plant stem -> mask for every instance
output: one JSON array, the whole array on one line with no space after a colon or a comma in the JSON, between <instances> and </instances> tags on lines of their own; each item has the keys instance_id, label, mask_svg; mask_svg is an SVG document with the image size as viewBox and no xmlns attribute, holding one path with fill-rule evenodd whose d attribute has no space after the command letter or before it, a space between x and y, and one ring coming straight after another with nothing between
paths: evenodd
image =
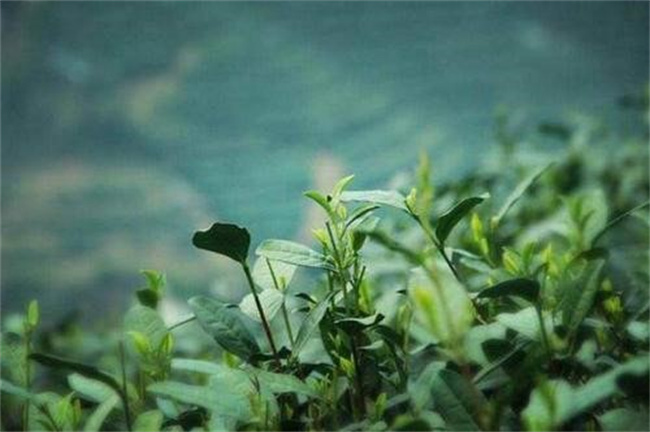
<instances>
[{"instance_id":1,"label":"plant stem","mask_svg":"<svg viewBox=\"0 0 650 432\"><path fill-rule=\"evenodd\" d=\"M130 411L128 403L128 396L126 375L125 358L124 346L123 341L120 341L119 346L120 360L122 380L122 391L121 397L124 408L126 425L129 432L132 431L132 427Z\"/></svg>"},{"instance_id":2,"label":"plant stem","mask_svg":"<svg viewBox=\"0 0 650 432\"><path fill-rule=\"evenodd\" d=\"M29 356L31 352L31 339L32 333L30 328L26 324L25 329L25 358L24 362L25 366L25 387L28 392L31 391L31 361L29 360ZM23 425L24 430L29 430L29 415L30 401L26 399L23 409Z\"/></svg>"},{"instance_id":3,"label":"plant stem","mask_svg":"<svg viewBox=\"0 0 650 432\"><path fill-rule=\"evenodd\" d=\"M283 318L292 350L293 350L295 343L291 326L288 316L286 305L283 298L281 307ZM283 292L286 287L285 286L281 287L277 279L274 271L269 259L265 259L266 263L271 275L273 282L274 286L278 291Z\"/></svg>"},{"instance_id":4,"label":"plant stem","mask_svg":"<svg viewBox=\"0 0 650 432\"><path fill-rule=\"evenodd\" d=\"M255 302L262 321L263 327L270 345L273 354L275 358L276 364L279 368L280 364L280 359L273 338L271 331L260 301L254 286L254 282L249 268L246 262L242 263L242 267L246 276L250 289L254 297Z\"/></svg>"},{"instance_id":5,"label":"plant stem","mask_svg":"<svg viewBox=\"0 0 650 432\"><path fill-rule=\"evenodd\" d=\"M173 324L166 329L169 331L171 331L183 325L193 321L196 320L196 316L192 316L188 318L177 323Z\"/></svg>"},{"instance_id":6,"label":"plant stem","mask_svg":"<svg viewBox=\"0 0 650 432\"><path fill-rule=\"evenodd\" d=\"M356 338L352 335L351 341L353 358L355 369L355 381L357 389L356 393L357 399L357 403L358 409L362 416L365 416L365 397L361 372L359 355L357 347Z\"/></svg>"},{"instance_id":7,"label":"plant stem","mask_svg":"<svg viewBox=\"0 0 650 432\"><path fill-rule=\"evenodd\" d=\"M538 317L542 338L549 361L552 356L552 354L549 342L548 336L544 322L541 308L539 305L535 305L535 309Z\"/></svg>"}]
</instances>

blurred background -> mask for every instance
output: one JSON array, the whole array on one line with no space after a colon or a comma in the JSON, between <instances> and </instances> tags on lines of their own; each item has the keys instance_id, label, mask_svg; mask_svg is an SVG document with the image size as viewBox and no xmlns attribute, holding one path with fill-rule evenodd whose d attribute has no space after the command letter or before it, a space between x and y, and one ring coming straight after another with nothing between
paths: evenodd
<instances>
[{"instance_id":1,"label":"blurred background","mask_svg":"<svg viewBox=\"0 0 650 432\"><path fill-rule=\"evenodd\" d=\"M308 241L314 213L300 193L308 189L326 190L340 176L355 172L354 188L385 188L412 169L422 148L430 153L436 181L456 179L484 163L495 143L495 117L507 115L510 122L553 121L585 113L623 130L636 127L619 108L626 95L641 93L648 80L648 2L437 2L391 3L45 2L2 2L2 173L1 204L2 314L22 309L30 298L38 297L47 322L73 309L83 309L85 316L110 320L119 316L134 290L145 282L137 271L148 267L166 272L170 289L179 298L240 282L229 263L191 247L191 234L217 220L235 222L250 229L254 245L269 237Z\"/></svg>"}]
</instances>

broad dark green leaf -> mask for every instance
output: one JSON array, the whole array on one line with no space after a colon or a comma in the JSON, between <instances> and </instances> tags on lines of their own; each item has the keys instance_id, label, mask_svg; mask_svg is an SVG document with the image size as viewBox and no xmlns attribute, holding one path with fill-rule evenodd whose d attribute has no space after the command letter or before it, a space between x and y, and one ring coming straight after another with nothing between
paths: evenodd
<instances>
[{"instance_id":1,"label":"broad dark green leaf","mask_svg":"<svg viewBox=\"0 0 650 432\"><path fill-rule=\"evenodd\" d=\"M478 431L480 428L477 420L482 408L486 401L482 393L472 386L467 380L457 373L447 369L442 369L437 374L432 383L431 391L434 404L445 420L448 429L463 431Z\"/></svg>"},{"instance_id":2,"label":"broad dark green leaf","mask_svg":"<svg viewBox=\"0 0 650 432\"><path fill-rule=\"evenodd\" d=\"M650 201L646 201L620 214L607 223L604 227L594 234L591 243L592 246L596 245L599 239L610 230L626 218L631 215L637 211L642 209L650 205Z\"/></svg>"},{"instance_id":3,"label":"broad dark green leaf","mask_svg":"<svg viewBox=\"0 0 650 432\"><path fill-rule=\"evenodd\" d=\"M284 240L266 240L260 244L255 253L270 260L275 260L299 266L319 268L330 270L335 270L335 267L329 263L324 255L298 243Z\"/></svg>"},{"instance_id":4,"label":"broad dark green leaf","mask_svg":"<svg viewBox=\"0 0 650 432\"><path fill-rule=\"evenodd\" d=\"M509 280L499 283L481 291L478 295L479 298L496 298L506 296L515 296L520 297L535 304L539 298L540 286L537 281L525 278L518 278Z\"/></svg>"},{"instance_id":5,"label":"broad dark green leaf","mask_svg":"<svg viewBox=\"0 0 650 432\"><path fill-rule=\"evenodd\" d=\"M218 223L214 223L207 231L197 231L192 238L193 245L198 248L214 252L218 254L223 255L243 264L246 260L250 244L250 235L246 229L232 224Z\"/></svg>"},{"instance_id":6,"label":"broad dark green leaf","mask_svg":"<svg viewBox=\"0 0 650 432\"><path fill-rule=\"evenodd\" d=\"M487 193L484 194L464 199L456 204L440 216L435 223L435 227L436 236L439 242L444 244L449 235L455 226L476 206L491 196Z\"/></svg>"},{"instance_id":7,"label":"broad dark green leaf","mask_svg":"<svg viewBox=\"0 0 650 432\"><path fill-rule=\"evenodd\" d=\"M347 318L339 319L335 321L335 325L343 329L347 332L357 332L362 331L365 329L376 325L382 321L384 317L381 313L374 314L374 315L362 318Z\"/></svg>"},{"instance_id":8,"label":"broad dark green leaf","mask_svg":"<svg viewBox=\"0 0 650 432\"><path fill-rule=\"evenodd\" d=\"M600 274L604 264L603 260L589 261L581 275L567 286L563 287L563 297L562 312L563 322L569 331L572 332L576 330L587 316L593 306L596 295L599 288Z\"/></svg>"},{"instance_id":9,"label":"broad dark green leaf","mask_svg":"<svg viewBox=\"0 0 650 432\"><path fill-rule=\"evenodd\" d=\"M531 174L519 183L506 199L496 216L493 217L492 222L494 225L498 225L502 219L506 214L522 196L530 187L534 183L552 166L551 162Z\"/></svg>"},{"instance_id":10,"label":"broad dark green leaf","mask_svg":"<svg viewBox=\"0 0 650 432\"><path fill-rule=\"evenodd\" d=\"M366 191L347 191L342 193L340 198L342 202L366 202L376 204L389 206L408 212L408 209L405 204L405 197L398 192L394 191L372 190Z\"/></svg>"},{"instance_id":11,"label":"broad dark green leaf","mask_svg":"<svg viewBox=\"0 0 650 432\"><path fill-rule=\"evenodd\" d=\"M214 299L202 296L197 296L190 299L188 302L201 326L208 334L214 338L216 342L226 350L246 360L259 353L260 349L255 339L246 327L242 320L242 317L236 309L228 308L226 304Z\"/></svg>"},{"instance_id":12,"label":"broad dark green leaf","mask_svg":"<svg viewBox=\"0 0 650 432\"><path fill-rule=\"evenodd\" d=\"M122 396L123 393L120 384L111 376L95 367L59 357L40 353L31 353L29 358L44 366L62 370L67 370L78 373L86 377L91 378L106 384Z\"/></svg>"},{"instance_id":13,"label":"broad dark green leaf","mask_svg":"<svg viewBox=\"0 0 650 432\"><path fill-rule=\"evenodd\" d=\"M326 312L330 299L334 293L330 293L315 306L306 316L297 334L292 355L297 356L304 347L314 332L318 327L319 324Z\"/></svg>"}]
</instances>

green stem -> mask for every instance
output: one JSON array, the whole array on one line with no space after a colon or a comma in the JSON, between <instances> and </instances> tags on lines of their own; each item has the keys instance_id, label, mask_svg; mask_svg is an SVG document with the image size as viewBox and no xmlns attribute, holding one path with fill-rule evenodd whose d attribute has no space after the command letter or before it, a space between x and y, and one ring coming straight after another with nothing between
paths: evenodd
<instances>
[{"instance_id":1,"label":"green stem","mask_svg":"<svg viewBox=\"0 0 650 432\"><path fill-rule=\"evenodd\" d=\"M292 350L294 349L295 343L295 342L288 314L286 307L284 303L281 305L281 309L283 317L287 331L290 343Z\"/></svg>"},{"instance_id":2,"label":"green stem","mask_svg":"<svg viewBox=\"0 0 650 432\"><path fill-rule=\"evenodd\" d=\"M539 305L535 305L535 309L538 317L543 342L549 361L552 357L552 354L549 341L548 336L544 322L541 308Z\"/></svg>"},{"instance_id":3,"label":"green stem","mask_svg":"<svg viewBox=\"0 0 650 432\"><path fill-rule=\"evenodd\" d=\"M125 358L124 346L123 341L120 341L119 346L120 360L122 380L122 386L121 397L125 413L125 419L128 432L132 431L132 427L131 416L128 401L128 396L126 375Z\"/></svg>"},{"instance_id":4,"label":"green stem","mask_svg":"<svg viewBox=\"0 0 650 432\"><path fill-rule=\"evenodd\" d=\"M249 286L254 298L263 326L265 332L274 357L276 362L276 366L280 367L280 359L273 338L271 331L260 301L254 286L254 282L249 268L246 262L242 263L242 267L246 276Z\"/></svg>"},{"instance_id":5,"label":"green stem","mask_svg":"<svg viewBox=\"0 0 650 432\"><path fill-rule=\"evenodd\" d=\"M171 331L183 325L193 321L197 319L196 316L192 316L188 318L177 323L173 324L166 329L169 331Z\"/></svg>"},{"instance_id":6,"label":"green stem","mask_svg":"<svg viewBox=\"0 0 650 432\"><path fill-rule=\"evenodd\" d=\"M24 362L25 366L25 387L28 392L31 391L31 361L29 360L29 356L31 352L31 339L32 333L26 325L25 338L25 358ZM30 401L26 399L23 409L23 425L24 430L29 430L29 415Z\"/></svg>"},{"instance_id":7,"label":"green stem","mask_svg":"<svg viewBox=\"0 0 650 432\"><path fill-rule=\"evenodd\" d=\"M289 339L292 351L295 343L291 326L288 316L286 305L283 298L283 301L281 307L283 318ZM274 271L270 261L266 259L266 263L271 275L274 286L278 291L282 292L287 287L281 287L277 279Z\"/></svg>"},{"instance_id":8,"label":"green stem","mask_svg":"<svg viewBox=\"0 0 650 432\"><path fill-rule=\"evenodd\" d=\"M357 347L356 338L352 335L351 340L353 358L355 369L355 382L357 389L356 393L357 399L357 403L358 409L361 414L361 416L365 416L365 397L362 380L360 362L359 355Z\"/></svg>"}]
</instances>

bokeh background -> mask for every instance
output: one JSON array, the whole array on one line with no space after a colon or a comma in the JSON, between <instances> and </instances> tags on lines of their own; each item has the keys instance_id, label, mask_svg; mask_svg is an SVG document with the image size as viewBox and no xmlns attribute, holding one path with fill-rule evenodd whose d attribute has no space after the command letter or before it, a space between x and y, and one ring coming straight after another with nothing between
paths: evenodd
<instances>
[{"instance_id":1,"label":"bokeh background","mask_svg":"<svg viewBox=\"0 0 650 432\"><path fill-rule=\"evenodd\" d=\"M190 234L216 220L237 222L253 232L253 244L270 237L307 240L313 214L300 192L312 188L325 189L339 176L356 172L356 188L383 188L413 166L421 149L430 152L436 180L457 178L484 162L494 144L494 115L506 113L513 122L556 121L582 112L624 128L631 127L620 112L620 99L641 92L648 80L648 2L447 2L381 3L55 2L2 2L2 192L1 251L2 314L21 309L32 296L40 299L47 322L73 309L83 309L87 318L115 318L135 288L144 283L138 271L146 267L166 271L169 288L178 298L237 282L228 263L191 248Z\"/></svg>"}]
</instances>

